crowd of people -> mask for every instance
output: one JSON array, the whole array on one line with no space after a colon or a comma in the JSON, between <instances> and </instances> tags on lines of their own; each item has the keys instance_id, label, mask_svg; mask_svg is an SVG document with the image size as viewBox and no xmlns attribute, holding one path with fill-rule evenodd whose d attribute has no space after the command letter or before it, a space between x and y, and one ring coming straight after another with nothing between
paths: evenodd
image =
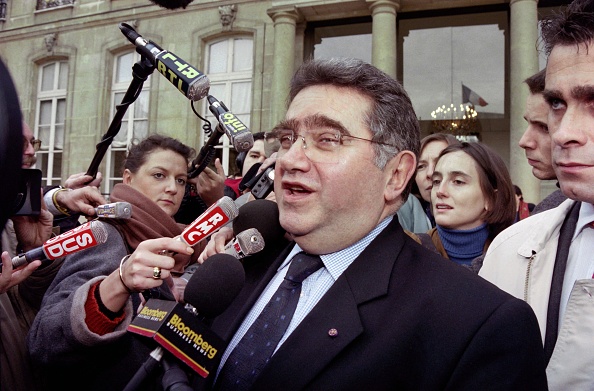
<instances>
[{"instance_id":1,"label":"crowd of people","mask_svg":"<svg viewBox=\"0 0 594 391\"><path fill-rule=\"evenodd\" d=\"M226 251L236 232L228 225L193 247L177 239L186 225L227 194L240 206L255 199L249 187L263 170L274 165L274 188L268 197L278 205L278 223L285 235L263 251L241 259L248 278L238 295L224 312L201 320L226 343L217 359L215 370L203 377L181 364L188 389L205 390L399 389L422 390L541 390L594 389L594 337L594 262L594 117L590 105L594 76L594 0L578 0L542 22L542 36L548 56L547 68L527 79L526 129L519 143L537 179L558 181L559 189L537 205L524 201L521 189L513 184L503 159L485 143L460 141L451 135L436 133L420 139L420 127L411 102L401 84L375 67L357 59L310 60L301 65L291 80L286 117L269 132L256 134L253 149L240 153L236 161L240 175L227 179L219 159L196 178L188 178L188 167L196 150L171 137L155 134L131 144L122 169L123 183L115 185L109 197L111 202L128 202L134 210L129 220L104 220L107 242L53 261L35 260L13 271L13 256L39 247L51 237L77 226L83 215L93 219L97 206L107 202L98 189L102 178L76 173L61 185L42 189L41 212L35 216L12 216L3 224L0 284L0 359L1 387L6 390L124 390L138 369L144 366L155 344L126 330L151 298L183 303L188 271L199 269L207 258ZM40 143L23 121L22 169L33 167ZM148 372L139 390L163 390L163 370Z\"/></svg>"}]
</instances>

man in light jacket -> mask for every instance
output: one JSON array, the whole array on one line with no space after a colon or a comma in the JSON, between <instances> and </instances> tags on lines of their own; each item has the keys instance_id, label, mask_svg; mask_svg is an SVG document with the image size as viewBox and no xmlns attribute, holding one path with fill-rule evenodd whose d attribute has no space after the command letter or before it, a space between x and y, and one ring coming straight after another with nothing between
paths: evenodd
<instances>
[{"instance_id":1,"label":"man in light jacket","mask_svg":"<svg viewBox=\"0 0 594 391\"><path fill-rule=\"evenodd\" d=\"M562 13L557 14L542 23L542 35L549 55L546 71L545 99L549 106L548 124L551 136L553 165L563 193L569 198L558 207L530 217L515 224L497 236L491 245L479 274L504 290L528 302L537 314L546 355L548 384L551 390L594 389L594 311L594 216L594 111L592 105L594 98L594 0L576 0Z\"/></svg>"}]
</instances>

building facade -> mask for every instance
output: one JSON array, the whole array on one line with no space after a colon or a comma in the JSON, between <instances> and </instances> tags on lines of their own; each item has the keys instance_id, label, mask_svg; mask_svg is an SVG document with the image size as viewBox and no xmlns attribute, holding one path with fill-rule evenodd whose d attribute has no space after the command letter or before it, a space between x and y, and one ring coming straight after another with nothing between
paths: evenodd
<instances>
[{"instance_id":1,"label":"building facade","mask_svg":"<svg viewBox=\"0 0 594 391\"><path fill-rule=\"evenodd\" d=\"M87 170L99 142L123 104L127 107L117 136L103 159L99 169L104 177L102 190L106 195L121 178L121 163L129 142L153 133L167 134L199 149L208 137L194 110L216 125L203 99L192 104L162 75L154 71L136 92L133 103L122 101L133 81L133 68L143 65L143 59L119 29L119 23L127 23L143 36L204 72L210 79L210 94L220 100L254 132L269 130L283 117L290 78L297 66L308 58L335 57L357 57L370 62L402 82L411 97L424 135L436 130L437 125L461 116L461 105L470 92L487 105L474 105L477 115L472 133L497 150L508 164L513 179L523 190L525 199L535 203L554 189L554 183L541 183L533 177L522 150L517 144L525 128L523 112L528 90L522 81L545 66L545 58L538 48L538 19L564 5L568 1L508 0L244 0L226 1L194 0L184 9L169 10L144 0L0 0L0 57L10 71L18 90L24 118L42 141L37 163L46 184L56 184L71 174ZM224 136L218 152L228 175L233 173L235 153ZM441 117L431 117L438 107Z\"/></svg>"}]
</instances>

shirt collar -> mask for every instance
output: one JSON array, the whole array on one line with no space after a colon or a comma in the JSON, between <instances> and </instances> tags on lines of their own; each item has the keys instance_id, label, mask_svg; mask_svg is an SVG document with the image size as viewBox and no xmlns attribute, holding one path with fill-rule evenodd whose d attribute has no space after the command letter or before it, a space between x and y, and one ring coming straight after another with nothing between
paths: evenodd
<instances>
[{"instance_id":1,"label":"shirt collar","mask_svg":"<svg viewBox=\"0 0 594 391\"><path fill-rule=\"evenodd\" d=\"M576 225L576 229L573 236L572 240L576 238L581 232L584 228L594 221L594 205L586 202L582 202L580 209L578 220Z\"/></svg>"},{"instance_id":2,"label":"shirt collar","mask_svg":"<svg viewBox=\"0 0 594 391\"><path fill-rule=\"evenodd\" d=\"M340 277L340 276L361 253L386 227L392 220L394 216L389 216L383 220L371 231L357 242L342 250L332 253L320 255L323 262L324 266L335 281ZM278 269L279 271L287 266L292 258L298 253L303 251L297 243L295 245L285 260Z\"/></svg>"}]
</instances>

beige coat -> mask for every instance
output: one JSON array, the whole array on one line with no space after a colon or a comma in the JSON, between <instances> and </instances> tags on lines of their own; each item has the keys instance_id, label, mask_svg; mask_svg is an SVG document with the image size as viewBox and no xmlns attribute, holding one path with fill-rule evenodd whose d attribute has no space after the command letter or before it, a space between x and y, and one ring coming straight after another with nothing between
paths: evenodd
<instances>
[{"instance_id":1,"label":"beige coat","mask_svg":"<svg viewBox=\"0 0 594 391\"><path fill-rule=\"evenodd\" d=\"M575 201L567 200L558 207L532 216L513 225L497 236L490 246L479 274L505 291L529 303L536 314L541 330L541 336L544 341L550 287L561 225ZM547 374L550 390L579 390L594 389L594 312L594 279L576 280L560 329L557 342L547 369Z\"/></svg>"}]
</instances>

